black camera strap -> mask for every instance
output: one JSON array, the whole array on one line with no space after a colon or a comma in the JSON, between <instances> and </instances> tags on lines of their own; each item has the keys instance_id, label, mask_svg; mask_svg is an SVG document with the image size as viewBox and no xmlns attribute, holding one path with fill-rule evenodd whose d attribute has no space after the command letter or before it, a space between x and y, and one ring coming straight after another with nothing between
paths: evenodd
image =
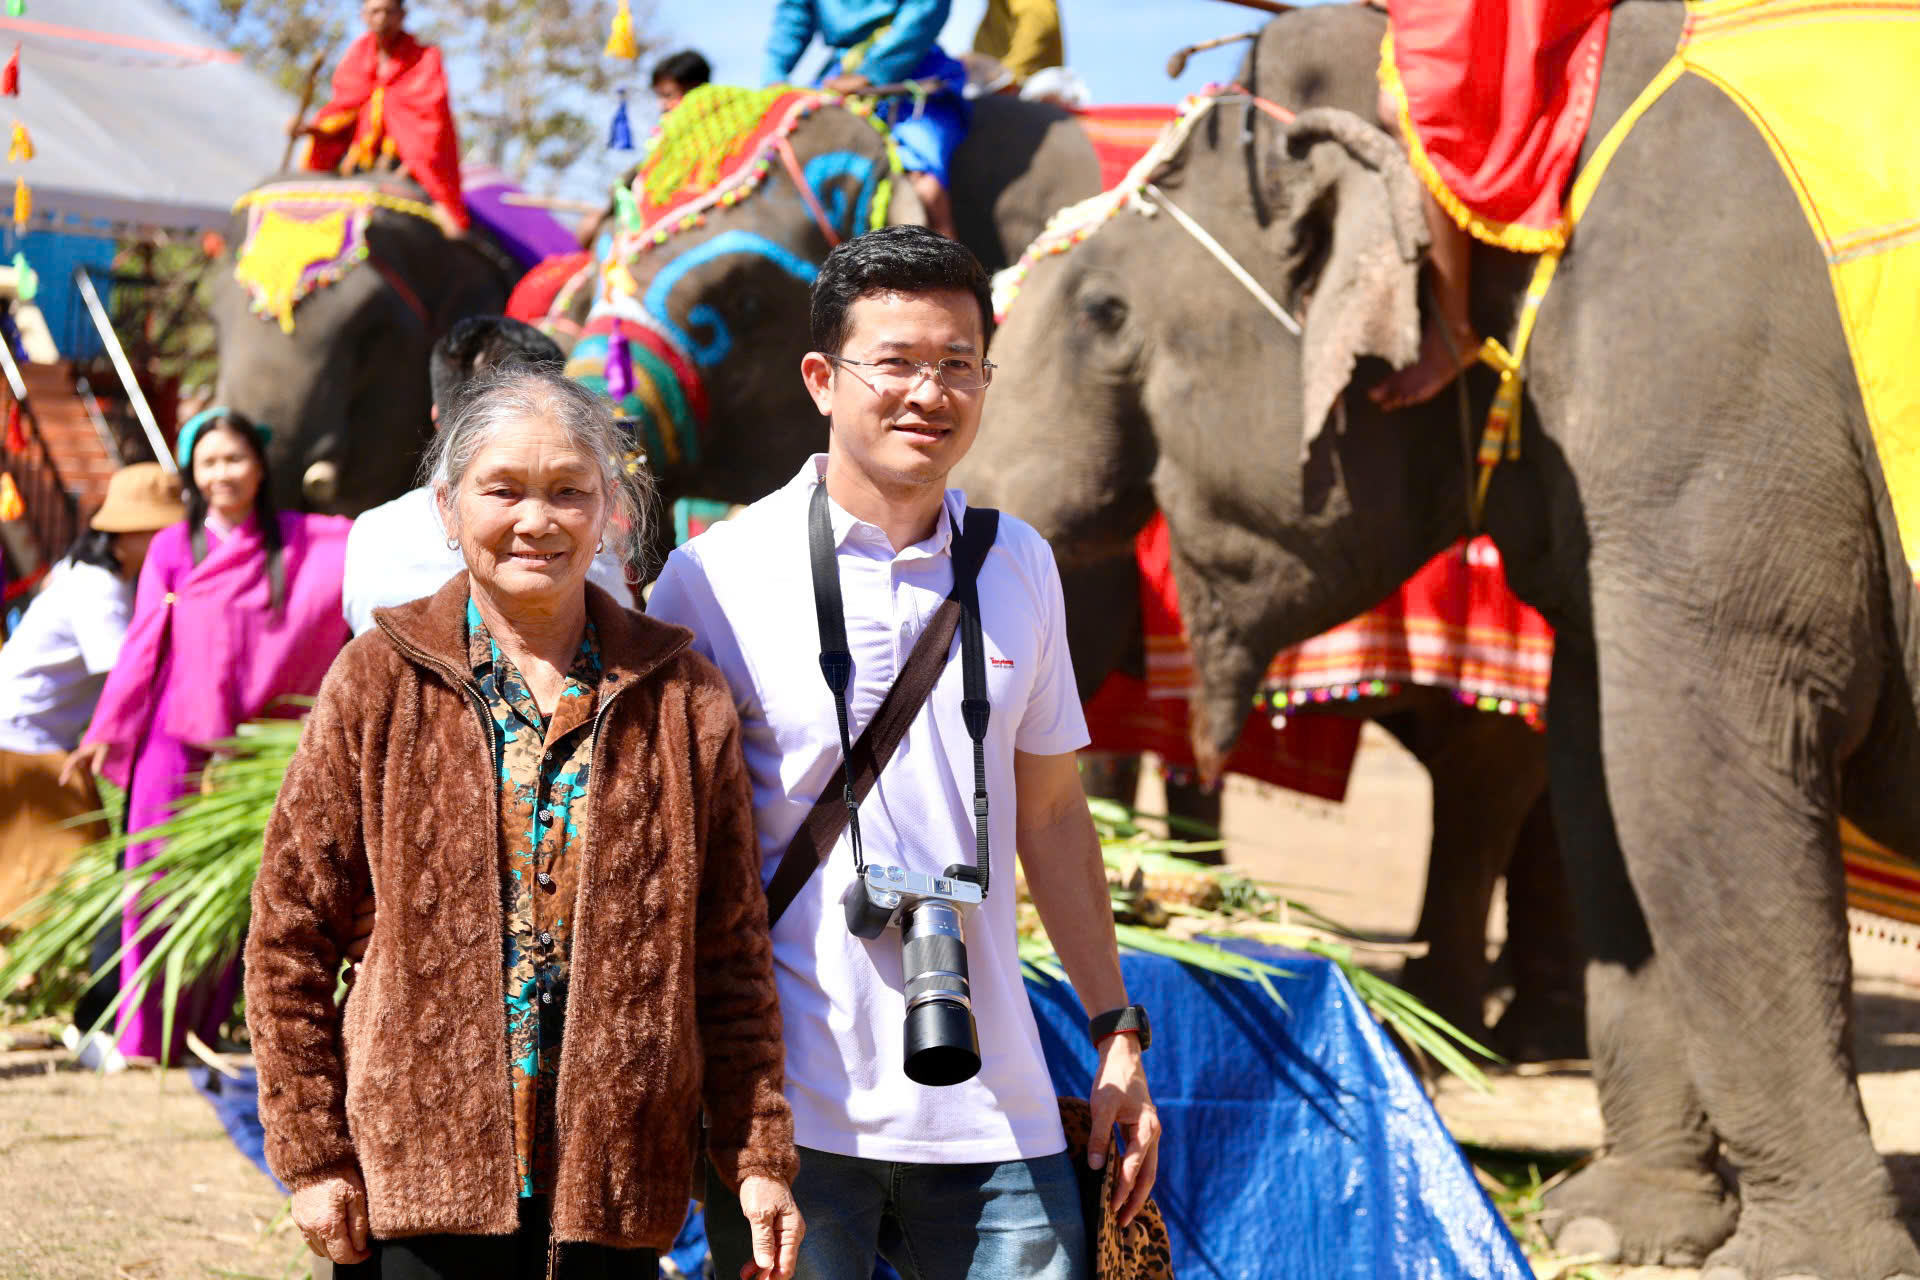
<instances>
[{"instance_id":1,"label":"black camera strap","mask_svg":"<svg viewBox=\"0 0 1920 1280\"><path fill-rule=\"evenodd\" d=\"M973 749L975 792L973 800L976 833L975 864L968 874L986 893L989 867L988 805L984 744L991 711L977 585L978 574L997 535L999 512L988 508L971 508L951 545L955 585L922 634L895 683L857 744L851 741L847 694L853 670L825 483L815 487L809 510L809 550L814 588L822 674L834 696L843 756L842 767L790 846L768 889L770 919L778 919L844 826L848 831L857 870L865 871L857 808L931 691L956 629L960 633L963 685L962 714ZM823 811L836 782L844 812L829 819Z\"/></svg>"}]
</instances>

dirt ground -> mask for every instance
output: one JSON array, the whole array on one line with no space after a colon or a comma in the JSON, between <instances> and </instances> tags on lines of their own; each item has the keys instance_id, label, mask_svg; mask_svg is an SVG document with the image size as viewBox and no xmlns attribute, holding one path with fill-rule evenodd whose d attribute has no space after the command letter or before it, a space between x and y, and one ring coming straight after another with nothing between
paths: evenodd
<instances>
[{"instance_id":1,"label":"dirt ground","mask_svg":"<svg viewBox=\"0 0 1920 1280\"><path fill-rule=\"evenodd\" d=\"M270 1185L228 1142L210 1109L180 1072L102 1077L72 1070L57 1049L0 1049L0 1280L194 1280L304 1276L300 1240L278 1216L282 1203ZM1348 802L1336 807L1234 782L1228 791L1225 822L1236 860L1355 927L1402 932L1412 929L1422 888L1429 801L1426 774L1396 744L1369 728ZM1920 1231L1920 989L1899 980L1920 973L1920 954L1882 944L1857 946L1861 1085L1877 1142L1893 1170L1912 1226ZM1498 1077L1490 1098L1446 1082L1437 1096L1441 1114L1463 1142L1550 1154L1586 1152L1600 1140L1594 1088L1583 1070L1550 1075ZM1601 1268L1610 1280L1687 1280L1691 1271Z\"/></svg>"}]
</instances>

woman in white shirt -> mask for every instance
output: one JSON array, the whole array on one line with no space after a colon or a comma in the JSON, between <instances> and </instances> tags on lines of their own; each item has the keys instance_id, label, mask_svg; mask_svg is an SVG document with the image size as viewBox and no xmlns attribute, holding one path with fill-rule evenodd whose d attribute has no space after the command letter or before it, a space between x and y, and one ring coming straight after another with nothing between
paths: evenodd
<instances>
[{"instance_id":1,"label":"woman in white shirt","mask_svg":"<svg viewBox=\"0 0 1920 1280\"><path fill-rule=\"evenodd\" d=\"M100 800L88 770L62 783L62 769L87 727L108 674L119 655L132 612L135 583L154 532L185 518L179 481L155 462L124 466L111 477L106 498L66 557L53 568L16 631L0 649L0 921L38 893L88 843L107 835L103 824L61 825L100 808Z\"/></svg>"}]
</instances>

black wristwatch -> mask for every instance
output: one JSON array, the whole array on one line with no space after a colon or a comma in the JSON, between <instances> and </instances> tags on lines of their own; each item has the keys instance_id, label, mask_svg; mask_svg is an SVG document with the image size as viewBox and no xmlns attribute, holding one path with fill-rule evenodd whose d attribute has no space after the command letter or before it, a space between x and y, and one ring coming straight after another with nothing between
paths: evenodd
<instances>
[{"instance_id":1,"label":"black wristwatch","mask_svg":"<svg viewBox=\"0 0 1920 1280\"><path fill-rule=\"evenodd\" d=\"M1146 1009L1139 1005L1128 1005L1123 1008L1109 1011L1092 1017L1089 1021L1089 1033L1096 1046L1111 1035L1121 1032L1135 1032L1141 1051L1148 1050L1151 1042L1151 1029Z\"/></svg>"}]
</instances>

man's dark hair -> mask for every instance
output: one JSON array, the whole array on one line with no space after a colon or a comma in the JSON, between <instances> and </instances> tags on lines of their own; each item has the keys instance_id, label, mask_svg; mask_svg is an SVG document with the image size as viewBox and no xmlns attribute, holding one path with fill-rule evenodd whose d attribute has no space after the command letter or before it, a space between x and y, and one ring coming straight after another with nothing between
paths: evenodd
<instances>
[{"instance_id":1,"label":"man's dark hair","mask_svg":"<svg viewBox=\"0 0 1920 1280\"><path fill-rule=\"evenodd\" d=\"M503 315L481 315L461 320L435 344L430 356L429 371L433 403L443 421L451 417L459 391L473 377L488 370L513 365L550 366L556 370L564 368L565 356L555 342L530 325Z\"/></svg>"},{"instance_id":2,"label":"man's dark hair","mask_svg":"<svg viewBox=\"0 0 1920 1280\"><path fill-rule=\"evenodd\" d=\"M989 276L967 247L922 226L904 225L878 229L841 244L828 255L812 286L810 320L813 349L830 355L839 355L847 335L850 308L862 298L891 293L912 294L956 289L972 294L979 307L983 341L991 334L992 314Z\"/></svg>"},{"instance_id":3,"label":"man's dark hair","mask_svg":"<svg viewBox=\"0 0 1920 1280\"><path fill-rule=\"evenodd\" d=\"M711 81L711 68L706 58L695 50L688 49L676 52L663 58L652 67L649 84L657 86L662 80L672 80L684 93Z\"/></svg>"},{"instance_id":4,"label":"man's dark hair","mask_svg":"<svg viewBox=\"0 0 1920 1280\"><path fill-rule=\"evenodd\" d=\"M123 568L116 553L115 534L106 531L83 528L67 551L65 558L107 570L117 576L122 574Z\"/></svg>"}]
</instances>

